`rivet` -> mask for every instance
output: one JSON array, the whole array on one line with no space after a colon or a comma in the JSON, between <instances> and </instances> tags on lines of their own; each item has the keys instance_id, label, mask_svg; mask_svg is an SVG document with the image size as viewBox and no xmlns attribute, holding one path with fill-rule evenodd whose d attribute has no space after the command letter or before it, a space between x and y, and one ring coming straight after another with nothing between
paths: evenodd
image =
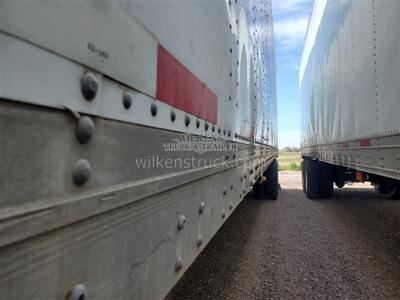
<instances>
[{"instance_id":1,"label":"rivet","mask_svg":"<svg viewBox=\"0 0 400 300\"><path fill-rule=\"evenodd\" d=\"M68 300L85 300L86 298L86 289L84 285L80 284L74 286L68 298Z\"/></svg>"},{"instance_id":2,"label":"rivet","mask_svg":"<svg viewBox=\"0 0 400 300\"><path fill-rule=\"evenodd\" d=\"M229 205L229 209L232 210L233 208L233 204L231 202Z\"/></svg>"},{"instance_id":3,"label":"rivet","mask_svg":"<svg viewBox=\"0 0 400 300\"><path fill-rule=\"evenodd\" d=\"M176 119L176 113L173 111L171 111L170 116L171 121L174 122Z\"/></svg>"},{"instance_id":4,"label":"rivet","mask_svg":"<svg viewBox=\"0 0 400 300\"><path fill-rule=\"evenodd\" d=\"M233 190L234 188L234 183L231 183L230 189Z\"/></svg>"},{"instance_id":5,"label":"rivet","mask_svg":"<svg viewBox=\"0 0 400 300\"><path fill-rule=\"evenodd\" d=\"M178 230L182 230L184 228L186 221L186 217L184 215L180 215L178 219L178 226L177 224Z\"/></svg>"},{"instance_id":6,"label":"rivet","mask_svg":"<svg viewBox=\"0 0 400 300\"><path fill-rule=\"evenodd\" d=\"M215 132L215 126L213 124L212 128L212 132Z\"/></svg>"},{"instance_id":7,"label":"rivet","mask_svg":"<svg viewBox=\"0 0 400 300\"><path fill-rule=\"evenodd\" d=\"M221 217L224 219L226 217L226 213L223 209Z\"/></svg>"},{"instance_id":8,"label":"rivet","mask_svg":"<svg viewBox=\"0 0 400 300\"><path fill-rule=\"evenodd\" d=\"M94 124L90 117L86 116L82 116L84 117L79 118L76 128L75 132L77 140L81 143L84 144L88 143L92 136L94 132L95 128Z\"/></svg>"},{"instance_id":9,"label":"rivet","mask_svg":"<svg viewBox=\"0 0 400 300\"><path fill-rule=\"evenodd\" d=\"M132 102L132 98L129 93L124 93L123 96L123 105L125 109L129 109L131 106Z\"/></svg>"},{"instance_id":10,"label":"rivet","mask_svg":"<svg viewBox=\"0 0 400 300\"><path fill-rule=\"evenodd\" d=\"M181 256L178 256L176 259L175 266L175 270L176 272L180 271L183 267L183 260Z\"/></svg>"},{"instance_id":11,"label":"rivet","mask_svg":"<svg viewBox=\"0 0 400 300\"><path fill-rule=\"evenodd\" d=\"M204 213L205 207L205 203L203 202L201 202L199 206L199 214L200 214Z\"/></svg>"},{"instance_id":12,"label":"rivet","mask_svg":"<svg viewBox=\"0 0 400 300\"><path fill-rule=\"evenodd\" d=\"M91 168L90 164L86 159L82 159L77 161L73 167L72 174L72 178L75 185L80 186L81 186L86 183L90 176Z\"/></svg>"},{"instance_id":13,"label":"rivet","mask_svg":"<svg viewBox=\"0 0 400 300\"><path fill-rule=\"evenodd\" d=\"M98 92L98 83L96 78L94 74L89 72L86 72L81 78L81 90L82 94L86 100L90 101L94 99L96 96Z\"/></svg>"},{"instance_id":14,"label":"rivet","mask_svg":"<svg viewBox=\"0 0 400 300\"><path fill-rule=\"evenodd\" d=\"M190 117L187 115L185 115L185 125L188 126L189 126L190 122Z\"/></svg>"},{"instance_id":15,"label":"rivet","mask_svg":"<svg viewBox=\"0 0 400 300\"><path fill-rule=\"evenodd\" d=\"M223 195L226 195L227 194L227 190L226 186L223 190Z\"/></svg>"},{"instance_id":16,"label":"rivet","mask_svg":"<svg viewBox=\"0 0 400 300\"><path fill-rule=\"evenodd\" d=\"M240 181L243 182L243 177L240 177Z\"/></svg>"},{"instance_id":17,"label":"rivet","mask_svg":"<svg viewBox=\"0 0 400 300\"><path fill-rule=\"evenodd\" d=\"M200 247L203 243L203 239L202 235L198 235L197 243L197 247Z\"/></svg>"},{"instance_id":18,"label":"rivet","mask_svg":"<svg viewBox=\"0 0 400 300\"><path fill-rule=\"evenodd\" d=\"M198 118L196 121L196 127L199 128L200 126L200 121Z\"/></svg>"},{"instance_id":19,"label":"rivet","mask_svg":"<svg viewBox=\"0 0 400 300\"><path fill-rule=\"evenodd\" d=\"M152 116L156 116L158 111L158 108L156 104L154 103L152 103L151 106L151 112Z\"/></svg>"},{"instance_id":20,"label":"rivet","mask_svg":"<svg viewBox=\"0 0 400 300\"><path fill-rule=\"evenodd\" d=\"M223 135L226 135L226 130L224 128L223 132Z\"/></svg>"},{"instance_id":21,"label":"rivet","mask_svg":"<svg viewBox=\"0 0 400 300\"><path fill-rule=\"evenodd\" d=\"M218 128L218 134L222 133L221 132L221 128Z\"/></svg>"}]
</instances>

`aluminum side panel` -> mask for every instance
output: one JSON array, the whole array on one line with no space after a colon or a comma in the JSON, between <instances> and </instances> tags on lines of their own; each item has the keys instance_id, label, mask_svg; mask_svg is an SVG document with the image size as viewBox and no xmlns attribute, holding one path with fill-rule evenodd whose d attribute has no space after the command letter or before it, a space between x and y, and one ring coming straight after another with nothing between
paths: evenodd
<instances>
[{"instance_id":1,"label":"aluminum side panel","mask_svg":"<svg viewBox=\"0 0 400 300\"><path fill-rule=\"evenodd\" d=\"M399 138L400 123L398 117L400 106L398 99L400 88L396 81L399 71L399 58L400 36L397 30L399 23L398 18L400 7L398 1L348 0L329 1L317 0L314 7L324 7L320 22L314 21L320 19L321 11L314 10L306 41L306 46L301 65L301 86L303 103L302 138L303 154L324 161L392 178L399 179L400 175L398 166L400 145Z\"/></svg>"},{"instance_id":2,"label":"aluminum side panel","mask_svg":"<svg viewBox=\"0 0 400 300\"><path fill-rule=\"evenodd\" d=\"M314 143L323 144L383 134L395 130L399 127L394 118L393 108L397 105L394 94L396 90L393 80L398 60L396 46L399 40L395 30L390 34L388 28L395 28L397 20L394 13L388 14L389 10L396 12L399 8L396 1L381 1L378 6L373 1L347 0L327 2L321 22L317 24L318 28L315 43L309 56L303 58L304 74L301 84L304 107L304 118L311 120L311 124L303 126L315 126L315 128L304 129L317 137L305 137L303 141L304 146ZM307 102L312 102L313 111L308 107ZM310 28L308 32L314 32L316 28ZM386 43L383 38L391 40ZM388 34L394 37L388 39Z\"/></svg>"},{"instance_id":3,"label":"aluminum side panel","mask_svg":"<svg viewBox=\"0 0 400 300\"><path fill-rule=\"evenodd\" d=\"M103 73L117 80L133 87L150 96L155 96L157 42L151 34L124 10L118 2L105 0L70 1L56 0L32 0L28 1L18 0L0 0L0 29L29 41Z\"/></svg>"},{"instance_id":4,"label":"aluminum side panel","mask_svg":"<svg viewBox=\"0 0 400 300\"><path fill-rule=\"evenodd\" d=\"M387 0L383 1L375 1L376 27L376 45L377 79L377 94L379 126L379 131L385 133L397 133L400 129L400 120L399 116L400 108L400 91L398 79L400 75L400 33L398 29L400 26L399 11L400 13L400 1L392 0Z\"/></svg>"},{"instance_id":5,"label":"aluminum side panel","mask_svg":"<svg viewBox=\"0 0 400 300\"><path fill-rule=\"evenodd\" d=\"M235 134L263 143L277 146L277 140L275 68L271 2L245 1L147 1L139 0L97 1L91 0L79 1L45 0L21 1L1 0L0 30L46 49L96 71L114 80L151 97L156 96L157 60L157 49L159 43L211 90L218 98L218 128L223 132L231 132L230 138L234 138ZM53 101L44 102L45 95L37 94L37 99L29 99L27 102L55 107ZM26 100L18 98L18 92L6 90L1 96L17 101ZM85 111L85 105L73 105L76 110ZM66 74L59 72L58 77L63 78ZM259 112L257 103L262 103ZM115 119L125 119L117 115ZM70 82L71 77L63 79ZM167 128L168 123L161 127Z\"/></svg>"},{"instance_id":6,"label":"aluminum side panel","mask_svg":"<svg viewBox=\"0 0 400 300\"><path fill-rule=\"evenodd\" d=\"M89 296L98 299L162 299L233 211L250 189L252 184L268 167L277 154L277 149L240 144L234 156L230 151L200 153L179 151L169 152L164 150L165 143L180 143L179 133L98 118L94 118L96 129L89 145L80 145L75 138L76 120L62 111L6 101L1 101L0 106L0 144L6 146L0 148L0 156L8 159L1 162L0 187L0 299L65 299L75 284L85 284ZM76 162L84 158L91 163L90 177L84 186L75 186L72 181L73 168ZM158 159L195 159L201 164L188 167L180 165L168 167L151 163L153 156ZM215 167L202 165L199 159L219 159ZM179 215L187 217L185 227L179 231L177 227ZM182 270L174 269L178 256L184 261ZM144 167L137 164L137 160L147 160L148 166ZM248 163L244 166L235 162L248 158ZM205 205L204 213L198 213L202 201ZM200 234L204 243L198 244Z\"/></svg>"},{"instance_id":7,"label":"aluminum side panel","mask_svg":"<svg viewBox=\"0 0 400 300\"><path fill-rule=\"evenodd\" d=\"M354 7L350 6L351 1L347 1L342 5L341 12L342 19L340 33L340 68L341 72L340 83L340 91L341 99L340 103L341 123L341 136L336 141L352 139L350 138L357 136L358 128L358 121L359 115L355 113L356 109L357 100L355 92L356 86L356 75L354 67L356 63L355 58L356 52L355 48L356 44L353 25L354 25L354 21L357 17Z\"/></svg>"},{"instance_id":8,"label":"aluminum side panel","mask_svg":"<svg viewBox=\"0 0 400 300\"><path fill-rule=\"evenodd\" d=\"M270 165L277 155L277 137L275 67L271 9L271 1L221 1L49 0L0 0L0 145L0 156L4 158L0 163L0 299L65 299L75 284L84 284L91 299L162 299L250 190L252 185ZM156 99L157 50L161 44L176 60L218 97L218 114L215 126L193 114ZM199 151L166 151L164 145L179 143L182 133L189 133L201 138L209 136L239 148L237 150ZM188 167L138 167L137 158L151 163L154 159L219 159L213 168L203 160L200 165ZM88 70L97 78L98 91L94 99L87 101L82 94L81 78ZM94 130L88 143L80 143L77 138L78 119L83 116L93 120ZM76 164L84 159L91 166L84 172L76 171ZM75 174L88 173L87 181L78 187ZM176 225L181 214L187 219L184 229L179 230ZM126 95L131 96L131 105L128 109L122 101ZM177 258L183 258L182 270L176 267ZM236 163L245 159L250 165L241 166ZM203 201L206 207L202 214L198 210Z\"/></svg>"},{"instance_id":9,"label":"aluminum side panel","mask_svg":"<svg viewBox=\"0 0 400 300\"><path fill-rule=\"evenodd\" d=\"M352 6L358 17L353 19L353 23L355 43L355 52L353 58L355 62L353 66L355 76L354 85L355 109L352 115L356 115L357 125L357 130L356 134L353 138L373 135L379 132L378 126L376 84L374 38L374 24L372 6L372 1L352 1ZM350 61L342 63L352 63Z\"/></svg>"}]
</instances>

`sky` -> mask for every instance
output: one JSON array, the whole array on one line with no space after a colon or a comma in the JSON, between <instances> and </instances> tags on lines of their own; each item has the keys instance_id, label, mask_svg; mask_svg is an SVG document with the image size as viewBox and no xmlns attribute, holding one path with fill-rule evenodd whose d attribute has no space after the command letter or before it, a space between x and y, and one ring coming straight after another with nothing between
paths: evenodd
<instances>
[{"instance_id":1,"label":"sky","mask_svg":"<svg viewBox=\"0 0 400 300\"><path fill-rule=\"evenodd\" d=\"M278 112L278 143L280 149L287 146L300 146L300 97L298 79L298 73L309 17L312 10L313 0L272 0L274 24L276 53L277 75L277 90Z\"/></svg>"}]
</instances>

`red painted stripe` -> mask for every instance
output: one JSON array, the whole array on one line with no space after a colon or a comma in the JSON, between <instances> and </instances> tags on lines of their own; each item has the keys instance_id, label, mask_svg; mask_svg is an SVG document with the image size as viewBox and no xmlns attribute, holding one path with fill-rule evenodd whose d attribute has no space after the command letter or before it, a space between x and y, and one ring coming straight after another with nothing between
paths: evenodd
<instances>
[{"instance_id":1,"label":"red painted stripe","mask_svg":"<svg viewBox=\"0 0 400 300\"><path fill-rule=\"evenodd\" d=\"M362 147L369 147L370 145L370 139L364 139L366 140L361 140L359 141L359 145Z\"/></svg>"},{"instance_id":2,"label":"red painted stripe","mask_svg":"<svg viewBox=\"0 0 400 300\"><path fill-rule=\"evenodd\" d=\"M157 79L156 99L206 120L215 124L217 123L217 96L200 80L164 48L160 45L158 45Z\"/></svg>"}]
</instances>

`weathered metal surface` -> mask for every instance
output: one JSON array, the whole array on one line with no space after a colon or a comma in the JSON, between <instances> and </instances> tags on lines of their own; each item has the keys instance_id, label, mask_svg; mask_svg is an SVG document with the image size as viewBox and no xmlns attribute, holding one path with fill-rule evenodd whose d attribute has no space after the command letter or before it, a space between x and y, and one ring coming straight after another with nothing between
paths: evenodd
<instances>
[{"instance_id":1,"label":"weathered metal surface","mask_svg":"<svg viewBox=\"0 0 400 300\"><path fill-rule=\"evenodd\" d=\"M275 69L270 1L89 1L22 1L0 0L0 146L0 192L0 299L75 299L84 294L93 299L161 299L180 277L250 189L252 184L276 157L276 118ZM194 109L156 100L157 74L157 50L160 44L195 78L189 82L201 82L217 96L217 120L202 118ZM187 134L191 134L201 143L206 136L228 147L212 151L190 150L174 150L174 146L187 142ZM166 167L166 160L182 162ZM185 160L191 160L186 168Z\"/></svg>"},{"instance_id":2,"label":"weathered metal surface","mask_svg":"<svg viewBox=\"0 0 400 300\"><path fill-rule=\"evenodd\" d=\"M0 128L9 130L1 132L1 145L7 145L0 150L8 158L2 165L1 181L0 235L0 298L8 298L14 294L16 299L38 298L55 299L65 297L70 288L77 284L85 284L88 294L98 299L108 299L113 295L118 299L144 298L151 299L161 298L183 272L175 273L175 257L182 256L184 271L199 253L198 244L201 239L204 246L232 211L229 206L235 207L241 200L242 195L250 190L250 183L264 171L276 155L276 149L256 147L256 155L250 155L254 148L242 143L235 160L230 159L227 166L221 164L219 168L176 169L138 168L134 159L156 154L161 158L185 158L183 153L164 153L163 144L176 141L177 133L99 119L95 119L96 133L87 145L79 145L74 136L75 120L67 113L1 101L2 122ZM93 168L87 183L80 187L75 187L69 174L73 173L73 164L84 156ZM187 157L219 158L222 154L209 152L204 154L188 153ZM236 167L236 161L248 157L253 163L245 168ZM184 226L179 226L177 219L182 223L180 215L185 217ZM258 166L257 170L251 175L244 175ZM158 287L147 289L147 282ZM30 150L40 148L40 153ZM23 147L28 140L30 147ZM232 185L233 189L224 187Z\"/></svg>"},{"instance_id":3,"label":"weathered metal surface","mask_svg":"<svg viewBox=\"0 0 400 300\"><path fill-rule=\"evenodd\" d=\"M154 121L145 114L148 109L138 105L134 113L125 111L109 99L119 97L126 90L142 104L150 105L147 98L156 97L157 77L157 50L160 44L212 91L218 96L217 125L227 132L232 132L276 146L276 111L275 66L273 42L271 1L186 1L145 1L141 0L99 1L23 1L1 0L0 24L1 70L7 73L0 84L0 97L12 100L59 108L66 104L80 112L123 121L163 128L169 127L170 119ZM39 89L44 83L52 88ZM111 78L125 85L117 84L107 78ZM194 133L203 133L203 130L190 130ZM24 89L20 88L19 82L24 82ZM81 87L77 90L75 85L82 83ZM188 128L183 127L179 130L186 132ZM93 99L87 103L81 99ZM85 65L94 70L88 73L88 69Z\"/></svg>"},{"instance_id":4,"label":"weathered metal surface","mask_svg":"<svg viewBox=\"0 0 400 300\"><path fill-rule=\"evenodd\" d=\"M321 0L315 2L313 14L311 18L300 70L300 84L303 98L302 107L302 143L304 155L317 157L335 164L347 166L388 177L400 179L400 172L396 162L400 148L400 125L398 115L400 111L400 104L398 100L399 86L393 79L399 71L398 47L400 46L400 38L396 28L400 25L398 17L400 6L398 1L369 1L347 0L329 1Z\"/></svg>"}]
</instances>

